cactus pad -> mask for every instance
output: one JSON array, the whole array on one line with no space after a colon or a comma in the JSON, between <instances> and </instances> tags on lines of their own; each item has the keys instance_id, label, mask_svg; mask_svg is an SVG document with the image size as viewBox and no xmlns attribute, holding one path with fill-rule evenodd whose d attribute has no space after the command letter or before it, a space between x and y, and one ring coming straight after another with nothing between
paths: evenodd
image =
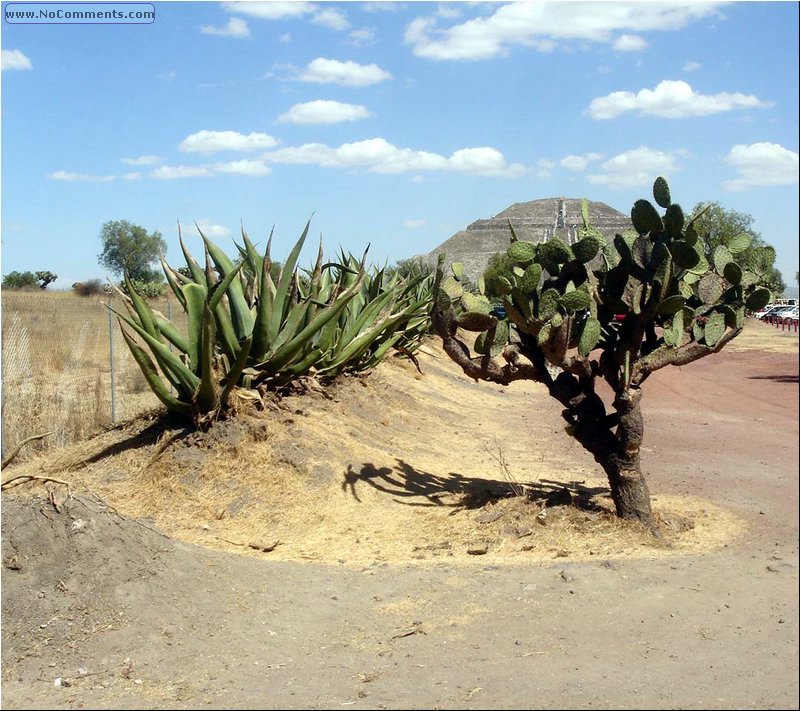
<instances>
[{"instance_id":1,"label":"cactus pad","mask_svg":"<svg viewBox=\"0 0 800 711\"><path fill-rule=\"evenodd\" d=\"M655 181L653 187L653 193L656 203L661 207L666 209L670 207L671 203L671 197L669 185L665 178L659 176Z\"/></svg>"},{"instance_id":2,"label":"cactus pad","mask_svg":"<svg viewBox=\"0 0 800 711\"><path fill-rule=\"evenodd\" d=\"M517 264L526 265L533 261L536 257L537 253L537 246L529 241L519 240L511 244L507 251L509 258Z\"/></svg>"}]
</instances>

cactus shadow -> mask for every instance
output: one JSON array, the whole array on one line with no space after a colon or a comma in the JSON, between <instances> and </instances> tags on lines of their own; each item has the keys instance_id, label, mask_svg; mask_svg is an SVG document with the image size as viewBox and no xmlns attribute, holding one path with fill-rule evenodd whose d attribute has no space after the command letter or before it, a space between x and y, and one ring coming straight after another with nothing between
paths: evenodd
<instances>
[{"instance_id":1,"label":"cactus shadow","mask_svg":"<svg viewBox=\"0 0 800 711\"><path fill-rule=\"evenodd\" d=\"M572 505L579 509L595 511L602 508L593 500L596 496L609 495L608 487L589 487L575 481L567 482L545 479L541 479L528 483L469 476L456 472L440 475L415 467L401 459L397 459L394 467L364 463L359 470L349 464L342 482L342 490L350 493L359 503L358 485L362 484L393 497L396 502L411 506L462 509L477 509L497 500L516 497L525 498L546 506Z\"/></svg>"},{"instance_id":2,"label":"cactus shadow","mask_svg":"<svg viewBox=\"0 0 800 711\"><path fill-rule=\"evenodd\" d=\"M767 380L775 382L788 383L796 383L800 382L800 376L797 374L787 374L785 375L772 375L754 376L750 376L749 379L760 380Z\"/></svg>"}]
</instances>

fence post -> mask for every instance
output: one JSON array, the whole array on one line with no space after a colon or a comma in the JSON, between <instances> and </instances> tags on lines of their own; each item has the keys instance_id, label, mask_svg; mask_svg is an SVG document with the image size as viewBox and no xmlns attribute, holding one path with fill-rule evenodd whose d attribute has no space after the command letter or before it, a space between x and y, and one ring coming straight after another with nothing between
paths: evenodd
<instances>
[{"instance_id":1,"label":"fence post","mask_svg":"<svg viewBox=\"0 0 800 711\"><path fill-rule=\"evenodd\" d=\"M114 346L113 344L114 332L113 312L109 308L108 312L109 330L109 347L110 369L111 404L111 420L112 424L116 424L116 405L115 382Z\"/></svg>"}]
</instances>

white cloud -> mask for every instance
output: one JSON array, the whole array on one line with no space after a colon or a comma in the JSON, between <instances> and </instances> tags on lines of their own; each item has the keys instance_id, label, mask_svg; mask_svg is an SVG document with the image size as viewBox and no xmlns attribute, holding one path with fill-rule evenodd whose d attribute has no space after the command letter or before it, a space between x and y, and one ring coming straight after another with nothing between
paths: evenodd
<instances>
[{"instance_id":1,"label":"white cloud","mask_svg":"<svg viewBox=\"0 0 800 711\"><path fill-rule=\"evenodd\" d=\"M437 8L436 12L436 16L445 19L457 19L463 14L460 8L454 3L440 3Z\"/></svg>"},{"instance_id":2,"label":"white cloud","mask_svg":"<svg viewBox=\"0 0 800 711\"><path fill-rule=\"evenodd\" d=\"M153 155L146 155L135 158L122 158L121 160L124 164L134 166L143 166L156 165L162 161L161 157Z\"/></svg>"},{"instance_id":3,"label":"white cloud","mask_svg":"<svg viewBox=\"0 0 800 711\"><path fill-rule=\"evenodd\" d=\"M397 12L403 9L405 3L380 0L368 0L361 3L361 9L370 13Z\"/></svg>"},{"instance_id":4,"label":"white cloud","mask_svg":"<svg viewBox=\"0 0 800 711\"><path fill-rule=\"evenodd\" d=\"M32 64L29 58L19 50L2 50L0 53L0 68L2 71L9 70L28 70L32 69Z\"/></svg>"},{"instance_id":5,"label":"white cloud","mask_svg":"<svg viewBox=\"0 0 800 711\"><path fill-rule=\"evenodd\" d=\"M531 46L542 51L552 51L557 41L582 40L610 43L617 32L643 32L681 29L690 23L717 12L721 3L703 2L677 2L673 3L649 2L515 2L501 5L488 16L471 19L445 29L439 28L439 19L434 16L416 18L406 27L405 42L413 46L414 55L436 60L479 60L507 54L514 45Z\"/></svg>"},{"instance_id":6,"label":"white cloud","mask_svg":"<svg viewBox=\"0 0 800 711\"><path fill-rule=\"evenodd\" d=\"M59 181L78 182L111 182L115 180L115 176L111 175L102 176L82 174L75 172L57 171L46 176L50 179Z\"/></svg>"},{"instance_id":7,"label":"white cloud","mask_svg":"<svg viewBox=\"0 0 800 711\"><path fill-rule=\"evenodd\" d=\"M210 219L205 218L192 221L192 226L196 226L206 237L213 238L223 238L229 236L231 233L230 229L222 225L212 223Z\"/></svg>"},{"instance_id":8,"label":"white cloud","mask_svg":"<svg viewBox=\"0 0 800 711\"><path fill-rule=\"evenodd\" d=\"M604 157L600 154L593 152L581 155L569 155L559 161L560 165L566 169L575 172L581 172L586 169L590 162L600 160Z\"/></svg>"},{"instance_id":9,"label":"white cloud","mask_svg":"<svg viewBox=\"0 0 800 711\"><path fill-rule=\"evenodd\" d=\"M227 24L221 27L217 27L206 25L201 28L201 33L205 34L239 38L250 36L250 30L246 21L239 18L231 18Z\"/></svg>"},{"instance_id":10,"label":"white cloud","mask_svg":"<svg viewBox=\"0 0 800 711\"><path fill-rule=\"evenodd\" d=\"M697 70L701 67L700 63L693 61L687 61L683 66L681 70L688 73L693 72Z\"/></svg>"},{"instance_id":11,"label":"white cloud","mask_svg":"<svg viewBox=\"0 0 800 711\"><path fill-rule=\"evenodd\" d=\"M259 176L271 173L271 169L261 161L244 159L240 160L214 164L212 167L214 171L219 173L234 174L252 176Z\"/></svg>"},{"instance_id":12,"label":"white cloud","mask_svg":"<svg viewBox=\"0 0 800 711\"><path fill-rule=\"evenodd\" d=\"M364 87L382 82L392 78L392 75L375 64L362 65L352 61L343 62L324 58L315 58L296 78L301 81L317 83L331 83L346 86Z\"/></svg>"},{"instance_id":13,"label":"white cloud","mask_svg":"<svg viewBox=\"0 0 800 711\"><path fill-rule=\"evenodd\" d=\"M681 170L677 158L688 155L686 151L682 150L667 152L655 150L645 146L618 154L598 167L603 173L592 174L588 176L589 183L603 185L613 188L638 187L651 184L656 177Z\"/></svg>"},{"instance_id":14,"label":"white cloud","mask_svg":"<svg viewBox=\"0 0 800 711\"><path fill-rule=\"evenodd\" d=\"M614 50L622 52L630 52L641 51L647 47L647 42L641 37L636 35L622 34L615 42L613 46Z\"/></svg>"},{"instance_id":15,"label":"white cloud","mask_svg":"<svg viewBox=\"0 0 800 711\"><path fill-rule=\"evenodd\" d=\"M304 125L321 124L332 124L363 119L372 115L365 106L350 104L327 100L317 100L294 105L277 119L278 123L287 123Z\"/></svg>"},{"instance_id":16,"label":"white cloud","mask_svg":"<svg viewBox=\"0 0 800 711\"><path fill-rule=\"evenodd\" d=\"M363 47L371 45L375 43L376 31L374 27L364 27L353 30L348 34L348 43L353 46L358 47Z\"/></svg>"},{"instance_id":17,"label":"white cloud","mask_svg":"<svg viewBox=\"0 0 800 711\"><path fill-rule=\"evenodd\" d=\"M213 172L204 166L172 166L166 165L158 168L151 173L150 177L157 179L176 179L196 177L207 177L213 175Z\"/></svg>"},{"instance_id":18,"label":"white cloud","mask_svg":"<svg viewBox=\"0 0 800 711\"><path fill-rule=\"evenodd\" d=\"M280 35L278 39L280 43L287 44L291 43L292 39L291 34L287 33L285 33Z\"/></svg>"},{"instance_id":19,"label":"white cloud","mask_svg":"<svg viewBox=\"0 0 800 711\"><path fill-rule=\"evenodd\" d=\"M449 158L435 153L396 147L381 137L351 143L346 143L336 148L320 143L313 143L279 149L262 155L261 159L267 162L293 164L309 164L332 168L361 169L378 173L400 173L412 171L448 171L474 175L516 177L526 172L521 164L508 164L502 153L491 147L466 148L455 151Z\"/></svg>"},{"instance_id":20,"label":"white cloud","mask_svg":"<svg viewBox=\"0 0 800 711\"><path fill-rule=\"evenodd\" d=\"M343 13L338 10L331 8L327 8L318 11L313 14L311 22L318 25L324 26L336 31L342 31L346 29L350 26L348 21Z\"/></svg>"},{"instance_id":21,"label":"white cloud","mask_svg":"<svg viewBox=\"0 0 800 711\"><path fill-rule=\"evenodd\" d=\"M202 130L187 137L179 144L178 149L183 152L191 152L208 153L220 151L249 151L269 149L278 144L277 140L268 134L260 133L251 133L247 135L232 131L216 131Z\"/></svg>"},{"instance_id":22,"label":"white cloud","mask_svg":"<svg viewBox=\"0 0 800 711\"><path fill-rule=\"evenodd\" d=\"M424 226L427 222L423 219L409 219L404 221L403 226L409 229L415 229Z\"/></svg>"},{"instance_id":23,"label":"white cloud","mask_svg":"<svg viewBox=\"0 0 800 711\"><path fill-rule=\"evenodd\" d=\"M752 186L762 186L789 185L798 183L798 153L787 149L780 145L772 143L762 142L749 145L735 145L724 160L736 169L739 178L724 182L723 186L726 190L739 191Z\"/></svg>"},{"instance_id":24,"label":"white cloud","mask_svg":"<svg viewBox=\"0 0 800 711\"><path fill-rule=\"evenodd\" d=\"M262 2L222 2L224 9L234 14L242 14L261 19L274 20L299 17L316 11L316 6L310 2L276 1Z\"/></svg>"},{"instance_id":25,"label":"white cloud","mask_svg":"<svg viewBox=\"0 0 800 711\"><path fill-rule=\"evenodd\" d=\"M140 179L142 175L140 172L129 172L124 175L122 179L130 181L135 181Z\"/></svg>"},{"instance_id":26,"label":"white cloud","mask_svg":"<svg viewBox=\"0 0 800 711\"><path fill-rule=\"evenodd\" d=\"M677 118L705 116L736 109L761 108L768 108L775 105L771 102L765 102L752 95L722 92L715 95L704 95L695 92L689 84L683 81L663 80L653 89L642 89L637 94L627 91L613 92L606 96L593 99L585 113L595 119L601 120L614 118L628 111L638 111L640 116L650 115L665 118Z\"/></svg>"}]
</instances>

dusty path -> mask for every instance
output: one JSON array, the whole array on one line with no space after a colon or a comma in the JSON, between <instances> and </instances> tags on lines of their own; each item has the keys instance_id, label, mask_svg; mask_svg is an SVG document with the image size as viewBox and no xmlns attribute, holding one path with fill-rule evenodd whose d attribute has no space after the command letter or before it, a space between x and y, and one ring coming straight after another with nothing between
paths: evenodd
<instances>
[{"instance_id":1,"label":"dusty path","mask_svg":"<svg viewBox=\"0 0 800 711\"><path fill-rule=\"evenodd\" d=\"M15 550L28 552L29 572L3 569L3 708L12 708L640 708L798 708L798 355L732 350L683 369L674 382L656 375L646 384L646 468L655 495L692 494L727 507L745 521L746 534L716 552L649 559L599 558L579 561L561 557L533 564L495 562L490 556L465 560L428 559L402 563L327 564L261 560L182 544L78 501L68 502L61 516L27 499L4 498L4 560ZM521 395L489 389L487 403L522 406ZM470 439L482 436L451 419L442 406L443 427ZM75 519L97 522L91 536L74 535ZM123 562L112 555L122 542L129 554ZM471 471L471 464L461 456L458 471ZM55 678L67 679L70 686L54 686ZM16 620L41 621L23 628Z\"/></svg>"}]
</instances>

